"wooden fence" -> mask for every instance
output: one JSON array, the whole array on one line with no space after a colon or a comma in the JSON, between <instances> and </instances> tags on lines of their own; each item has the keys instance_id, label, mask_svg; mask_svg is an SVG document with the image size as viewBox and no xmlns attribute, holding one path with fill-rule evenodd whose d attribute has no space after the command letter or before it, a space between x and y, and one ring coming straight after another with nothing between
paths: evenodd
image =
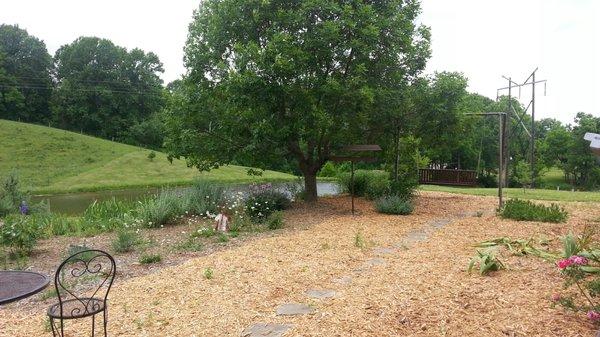
<instances>
[{"instance_id":1,"label":"wooden fence","mask_svg":"<svg viewBox=\"0 0 600 337\"><path fill-rule=\"evenodd\" d=\"M420 184L446 185L469 186L473 186L477 185L477 178L476 171L472 170L443 169L442 169L419 169L419 180Z\"/></svg>"}]
</instances>

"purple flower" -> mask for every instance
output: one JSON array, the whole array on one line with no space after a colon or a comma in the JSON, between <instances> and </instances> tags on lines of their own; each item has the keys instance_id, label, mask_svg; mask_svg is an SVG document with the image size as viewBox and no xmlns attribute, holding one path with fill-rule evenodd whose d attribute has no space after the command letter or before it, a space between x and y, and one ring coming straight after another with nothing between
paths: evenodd
<instances>
[{"instance_id":1,"label":"purple flower","mask_svg":"<svg viewBox=\"0 0 600 337\"><path fill-rule=\"evenodd\" d=\"M23 215L27 215L29 212L29 206L23 201L20 206L19 209L20 213Z\"/></svg>"},{"instance_id":2,"label":"purple flower","mask_svg":"<svg viewBox=\"0 0 600 337\"><path fill-rule=\"evenodd\" d=\"M587 315L588 319L593 320L591 321L596 321L600 320L600 313L596 311L592 310L590 311L588 311Z\"/></svg>"},{"instance_id":3,"label":"purple flower","mask_svg":"<svg viewBox=\"0 0 600 337\"><path fill-rule=\"evenodd\" d=\"M588 262L587 258L580 256L574 255L576 256L572 256L568 259L573 263L571 264L580 265L586 265Z\"/></svg>"}]
</instances>

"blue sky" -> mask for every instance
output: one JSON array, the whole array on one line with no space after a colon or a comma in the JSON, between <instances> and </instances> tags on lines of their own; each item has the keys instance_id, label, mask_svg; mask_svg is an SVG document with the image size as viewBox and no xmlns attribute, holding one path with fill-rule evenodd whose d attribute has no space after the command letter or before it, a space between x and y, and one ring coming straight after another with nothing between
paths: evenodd
<instances>
[{"instance_id":1,"label":"blue sky","mask_svg":"<svg viewBox=\"0 0 600 337\"><path fill-rule=\"evenodd\" d=\"M584 111L600 117L600 1L582 0L423 0L421 22L431 27L433 55L427 67L427 73L446 70L463 72L470 80L469 90L494 98L497 88L506 85L501 75L512 76L515 81L522 82L535 67L539 67L538 79L548 79L547 96L543 96L543 87L538 92L537 116L556 118L564 122L571 122L576 112ZM164 81L168 82L179 77L185 71L182 60L188 25L199 0L160 1L156 0L106 0L93 2L77 0L18 0L3 3L0 13L0 23L17 24L45 41L50 52L82 35L92 35L108 38L127 48L138 47L158 54L165 67ZM529 98L529 91L523 91L521 99L525 104Z\"/></svg>"}]
</instances>

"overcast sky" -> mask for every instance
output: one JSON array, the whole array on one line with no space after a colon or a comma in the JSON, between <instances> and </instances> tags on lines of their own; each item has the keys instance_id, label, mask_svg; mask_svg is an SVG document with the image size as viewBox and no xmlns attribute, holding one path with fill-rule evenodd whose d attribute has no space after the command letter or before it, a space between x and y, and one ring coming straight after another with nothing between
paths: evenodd
<instances>
[{"instance_id":1,"label":"overcast sky","mask_svg":"<svg viewBox=\"0 0 600 337\"><path fill-rule=\"evenodd\" d=\"M533 69L539 67L537 79L548 79L546 97L542 85L538 87L536 116L556 118L564 122L572 122L575 112L582 111L600 116L600 0L423 0L421 22L431 27L433 54L426 71L461 71L469 78L469 90L495 99L497 88L508 85L501 75L511 76L517 82L523 82ZM182 50L193 11L199 4L199 0L107 0L99 1L69 0L21 0L17 1L4 1L0 10L0 23L16 24L45 41L50 53L81 35L107 38L119 45L129 48L137 47L157 53L164 64L165 72L162 79L167 83L179 77L184 71ZM522 90L521 101L526 105L530 98L531 88Z\"/></svg>"}]
</instances>

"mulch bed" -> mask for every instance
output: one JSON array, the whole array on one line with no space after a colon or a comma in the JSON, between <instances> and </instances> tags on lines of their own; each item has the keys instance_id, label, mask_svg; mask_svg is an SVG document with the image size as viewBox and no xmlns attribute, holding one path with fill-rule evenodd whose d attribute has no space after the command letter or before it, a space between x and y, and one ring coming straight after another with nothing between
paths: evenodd
<instances>
[{"instance_id":1,"label":"mulch bed","mask_svg":"<svg viewBox=\"0 0 600 337\"><path fill-rule=\"evenodd\" d=\"M284 336L593 336L596 328L582 315L551 307L550 296L562 289L562 279L555 265L535 257L516 257L501 249L500 258L509 268L486 277L466 273L467 263L475 253L474 243L498 237L549 239L551 248L560 249L560 238L571 230L577 232L600 216L600 206L592 203L574 203L564 204L571 214L566 224L519 222L500 219L494 215L495 198L427 192L419 196L415 213L409 216L391 216L374 213L371 202L358 200L359 215L349 215L349 199L344 197L324 198L318 206L298 205L286 213L287 229L243 238L214 250L188 255L168 256L163 266L147 272L128 266L137 258L120 259L118 268L131 271L129 277L118 278L110 296L109 335L117 336L239 336L244 329L256 323L288 324L293 326ZM0 336L47 336L44 326L46 303L33 300L0 308ZM285 303L304 303L315 309L313 314L294 316L276 316L276 308ZM406 236L426 226L427 239L406 245ZM334 290L336 295L322 299L306 296L310 289ZM45 254L53 254L51 245L66 245L61 239L42 244ZM163 229L162 238L172 238L183 226ZM90 321L69 323L67 331L77 331ZM431 224L441 219L451 221L433 230ZM213 269L213 278L207 280L203 275L207 267ZM48 266L59 260L58 252L55 260L48 259Z\"/></svg>"}]
</instances>

